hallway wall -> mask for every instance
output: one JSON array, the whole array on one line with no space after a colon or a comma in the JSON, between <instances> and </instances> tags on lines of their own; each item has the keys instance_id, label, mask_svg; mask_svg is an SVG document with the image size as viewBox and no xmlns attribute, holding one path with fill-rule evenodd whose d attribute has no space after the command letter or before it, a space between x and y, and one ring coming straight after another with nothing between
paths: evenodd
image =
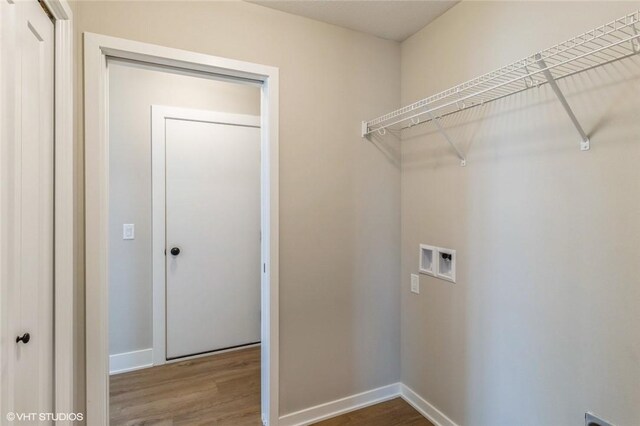
<instances>
[{"instance_id":1,"label":"hallway wall","mask_svg":"<svg viewBox=\"0 0 640 426\"><path fill-rule=\"evenodd\" d=\"M280 415L395 382L400 378L399 337L400 303L398 289L400 237L399 191L400 172L397 158L373 144L363 142L360 136L360 121L400 104L400 44L241 1L223 2L143 2L94 1L74 3L77 59L76 114L77 136L77 190L83 194L83 96L82 33L86 31L280 67ZM78 235L77 317L78 397L82 409L84 374L84 297L82 195L77 199Z\"/></svg>"}]
</instances>

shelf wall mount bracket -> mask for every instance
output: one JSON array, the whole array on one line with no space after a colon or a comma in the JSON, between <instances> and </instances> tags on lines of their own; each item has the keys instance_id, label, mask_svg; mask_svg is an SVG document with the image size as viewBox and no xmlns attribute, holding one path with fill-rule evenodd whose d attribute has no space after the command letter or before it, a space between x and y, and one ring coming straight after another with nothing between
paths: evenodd
<instances>
[{"instance_id":1,"label":"shelf wall mount bracket","mask_svg":"<svg viewBox=\"0 0 640 426\"><path fill-rule=\"evenodd\" d=\"M368 124L366 121L362 121L361 128L361 132L362 138L368 138L369 133L368 130Z\"/></svg>"},{"instance_id":2,"label":"shelf wall mount bracket","mask_svg":"<svg viewBox=\"0 0 640 426\"><path fill-rule=\"evenodd\" d=\"M437 118L430 112L426 112L427 115L433 123L434 123L438 130L443 136L454 150L456 154L460 160L460 166L466 166L466 157L456 145L450 137Z\"/></svg>"},{"instance_id":3,"label":"shelf wall mount bracket","mask_svg":"<svg viewBox=\"0 0 640 426\"><path fill-rule=\"evenodd\" d=\"M540 54L536 54L535 58L538 65L558 99L564 108L579 134L581 138L580 147L581 151L588 151L590 148L590 140L575 115L569 104L544 60Z\"/></svg>"}]
</instances>

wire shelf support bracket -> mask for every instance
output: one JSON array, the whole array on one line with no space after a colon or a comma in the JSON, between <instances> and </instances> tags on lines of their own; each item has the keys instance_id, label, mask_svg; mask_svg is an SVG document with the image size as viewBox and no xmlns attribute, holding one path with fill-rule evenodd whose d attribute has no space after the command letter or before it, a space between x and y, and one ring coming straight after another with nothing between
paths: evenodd
<instances>
[{"instance_id":1,"label":"wire shelf support bracket","mask_svg":"<svg viewBox=\"0 0 640 426\"><path fill-rule=\"evenodd\" d=\"M375 132L383 136L387 130L400 131L416 125L432 121L454 149L463 163L466 157L456 146L438 122L441 118L534 88L549 84L560 101L580 135L581 139L580 148L585 151L589 149L589 139L572 110L557 83L560 80L597 67L640 54L640 10L593 29L557 45L488 73L376 118L362 123L361 133L364 138Z\"/></svg>"},{"instance_id":2,"label":"wire shelf support bracket","mask_svg":"<svg viewBox=\"0 0 640 426\"><path fill-rule=\"evenodd\" d=\"M637 37L636 38L632 40L632 48L636 53L640 53L640 40L638 37L640 34L637 27L636 26L637 22L637 18L636 21L633 22L632 27L634 33Z\"/></svg>"},{"instance_id":3,"label":"wire shelf support bracket","mask_svg":"<svg viewBox=\"0 0 640 426\"><path fill-rule=\"evenodd\" d=\"M430 112L428 114L429 119L434 123L438 130L454 150L456 154L460 160L460 164L462 167L466 166L466 157L452 140L449 135L446 131L442 126L439 119L435 118ZM419 124L418 122L414 124Z\"/></svg>"},{"instance_id":4,"label":"wire shelf support bracket","mask_svg":"<svg viewBox=\"0 0 640 426\"><path fill-rule=\"evenodd\" d=\"M538 64L550 86L564 108L581 137L580 148L582 151L586 151L590 149L590 142L589 138L577 119L563 93L559 87L551 72L539 53L536 57Z\"/></svg>"}]
</instances>

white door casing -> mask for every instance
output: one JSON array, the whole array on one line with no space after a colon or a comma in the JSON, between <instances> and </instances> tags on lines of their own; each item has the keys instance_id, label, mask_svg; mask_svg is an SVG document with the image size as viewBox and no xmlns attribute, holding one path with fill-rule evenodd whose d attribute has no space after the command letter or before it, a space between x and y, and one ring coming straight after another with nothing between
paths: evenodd
<instances>
[{"instance_id":1,"label":"white door casing","mask_svg":"<svg viewBox=\"0 0 640 426\"><path fill-rule=\"evenodd\" d=\"M108 123L107 105L108 99L107 56L142 61L153 64L212 73L221 76L244 80L261 85L261 196L262 213L261 220L262 238L261 242L262 264L261 284L262 300L261 372L262 376L262 407L263 421L268 425L278 425L279 326L278 291L279 266L278 161L278 113L279 73L278 68L96 34L84 33L85 157L85 215L86 309L85 313L87 424L108 426L109 363L108 358L108 231L109 186Z\"/></svg>"},{"instance_id":2,"label":"white door casing","mask_svg":"<svg viewBox=\"0 0 640 426\"><path fill-rule=\"evenodd\" d=\"M3 61L2 92L8 96L3 100L2 117L11 134L3 133L1 161L2 176L1 215L2 256L0 269L2 302L2 382L0 391L3 421L9 413L48 413L54 411L53 291L54 279L53 259L54 203L54 25L36 1L26 1L2 7L2 26L9 34L3 32L2 57ZM48 424L52 422L33 418L27 423ZM3 50L13 43L13 51ZM30 335L26 344L25 333Z\"/></svg>"},{"instance_id":3,"label":"white door casing","mask_svg":"<svg viewBox=\"0 0 640 426\"><path fill-rule=\"evenodd\" d=\"M166 360L260 342L260 127L260 117L160 106L152 106L152 123L154 262L158 267L154 275L154 292L159 293L155 299L160 304L154 307L154 364L161 364ZM176 256L170 252L174 247L181 251Z\"/></svg>"}]
</instances>

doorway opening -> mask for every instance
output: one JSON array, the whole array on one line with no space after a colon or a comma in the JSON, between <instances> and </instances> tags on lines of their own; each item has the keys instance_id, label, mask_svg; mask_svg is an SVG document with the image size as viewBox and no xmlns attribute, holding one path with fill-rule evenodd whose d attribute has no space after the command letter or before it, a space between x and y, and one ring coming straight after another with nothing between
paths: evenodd
<instances>
[{"instance_id":1,"label":"doorway opening","mask_svg":"<svg viewBox=\"0 0 640 426\"><path fill-rule=\"evenodd\" d=\"M107 58L109 109L109 324L110 424L157 421L181 422L196 418L211 421L235 419L260 424L261 259L260 134L261 83L151 65L136 61ZM225 386L230 374L235 380L235 386ZM173 404L179 394L180 404Z\"/></svg>"},{"instance_id":2,"label":"doorway opening","mask_svg":"<svg viewBox=\"0 0 640 426\"><path fill-rule=\"evenodd\" d=\"M277 69L269 67L93 34L85 34L85 71L87 318L87 420L91 425L140 421L241 418L253 423L276 424L277 417ZM135 401L130 384L153 389L144 401Z\"/></svg>"}]
</instances>

